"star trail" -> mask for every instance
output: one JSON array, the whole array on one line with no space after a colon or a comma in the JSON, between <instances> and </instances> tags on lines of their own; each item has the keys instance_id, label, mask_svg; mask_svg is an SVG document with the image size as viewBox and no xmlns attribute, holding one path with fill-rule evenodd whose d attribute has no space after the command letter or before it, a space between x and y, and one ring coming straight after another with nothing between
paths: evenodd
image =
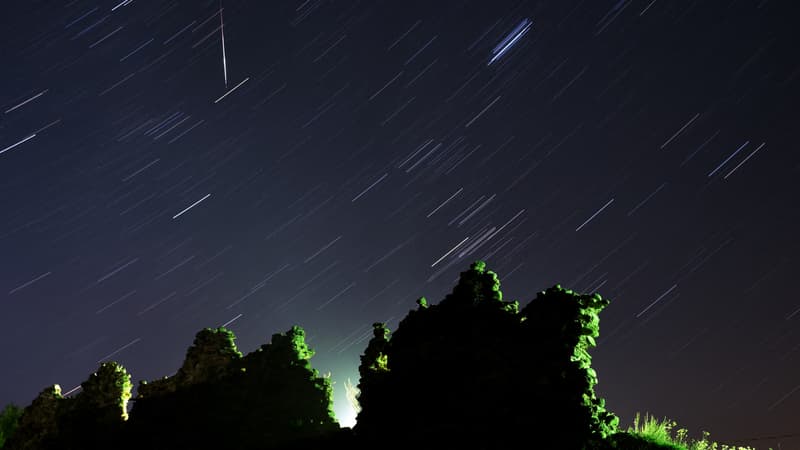
<instances>
[{"instance_id":1,"label":"star trail","mask_svg":"<svg viewBox=\"0 0 800 450\"><path fill-rule=\"evenodd\" d=\"M800 301L792 290L800 273L798 119L800 60L794 5L772 1L375 1L179 1L4 1L0 21L0 335L2 350L0 402L26 405L49 383L71 391L104 360L117 360L129 370L135 383L175 373L197 330L225 325L236 334L238 347L246 354L296 323L306 329L314 367L333 377L335 409L342 423L353 423L345 386L358 380L358 361L376 321L395 328L420 295L438 303L473 260L482 259L500 276L504 298L525 303L554 284L608 298L592 363L600 378L596 391L627 427L637 411L672 418L695 435L706 429L716 441L777 448L778 441L752 441L759 437L800 433ZM785 437L781 448L800 448L800 437Z\"/></svg>"}]
</instances>

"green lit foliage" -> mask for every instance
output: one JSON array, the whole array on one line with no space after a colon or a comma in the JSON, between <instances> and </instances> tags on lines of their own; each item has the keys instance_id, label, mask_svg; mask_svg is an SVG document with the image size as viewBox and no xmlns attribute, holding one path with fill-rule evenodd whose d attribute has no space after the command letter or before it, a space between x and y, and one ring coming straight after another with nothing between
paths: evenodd
<instances>
[{"instance_id":1,"label":"green lit foliage","mask_svg":"<svg viewBox=\"0 0 800 450\"><path fill-rule=\"evenodd\" d=\"M131 396L132 386L129 375L123 366L115 362L105 362L93 373L82 383L80 392L75 397L64 399L60 402L57 418L59 434L58 441L52 448L65 449L75 449L98 448L112 441L117 434L121 432L124 422L128 419L127 404Z\"/></svg>"},{"instance_id":2,"label":"green lit foliage","mask_svg":"<svg viewBox=\"0 0 800 450\"><path fill-rule=\"evenodd\" d=\"M373 323L373 337L369 342L367 347L364 353L361 357L361 363L359 367L359 373L362 378L368 378L372 373L388 371L388 359L385 351L389 341L390 331L384 323Z\"/></svg>"},{"instance_id":3,"label":"green lit foliage","mask_svg":"<svg viewBox=\"0 0 800 450\"><path fill-rule=\"evenodd\" d=\"M502 293L500 290L500 282L497 274L492 271L487 271L485 262L481 261L476 261L471 265L470 270L461 273L459 281L452 293L446 296L441 303L443 306L454 303L464 306L473 306L481 304L493 303L502 301Z\"/></svg>"},{"instance_id":4,"label":"green lit foliage","mask_svg":"<svg viewBox=\"0 0 800 450\"><path fill-rule=\"evenodd\" d=\"M106 422L116 422L128 419L127 408L128 401L131 397L132 386L129 375L123 366L115 362L106 362L101 364L97 372L91 374L89 378L81 384L81 392L75 397L74 402L82 407L92 411L95 416Z\"/></svg>"},{"instance_id":5,"label":"green lit foliage","mask_svg":"<svg viewBox=\"0 0 800 450\"><path fill-rule=\"evenodd\" d=\"M314 353L305 342L305 332L300 326L294 326L285 333L274 334L270 343L249 354L243 359L241 379L243 402L251 402L254 406L270 404L270 408L254 414L247 408L243 408L240 414L240 419L262 427L269 425L269 435L277 441L283 441L301 435L315 435L338 428L332 406L332 386L329 378L319 376L319 372L311 367L310 360Z\"/></svg>"},{"instance_id":6,"label":"green lit foliage","mask_svg":"<svg viewBox=\"0 0 800 450\"><path fill-rule=\"evenodd\" d=\"M13 404L7 404L0 413L0 449L4 446L6 441L12 436L18 427L20 416L22 415L23 409Z\"/></svg>"},{"instance_id":7,"label":"green lit foliage","mask_svg":"<svg viewBox=\"0 0 800 450\"><path fill-rule=\"evenodd\" d=\"M660 422L654 417L646 414L642 420L637 412L632 427L628 428L626 432L621 432L611 436L610 440L614 449L629 450L671 449L680 450L756 450L750 447L731 446L708 441L710 434L704 431L702 439L698 440L689 439L687 429L677 429L674 437L672 433L678 423L665 418Z\"/></svg>"},{"instance_id":8,"label":"green lit foliage","mask_svg":"<svg viewBox=\"0 0 800 450\"><path fill-rule=\"evenodd\" d=\"M24 409L22 414L19 418L18 426L15 432L8 440L4 448L11 450L35 450L46 448L58 437L58 417L60 406L65 400L61 393L60 385L53 385L46 388Z\"/></svg>"},{"instance_id":9,"label":"green lit foliage","mask_svg":"<svg viewBox=\"0 0 800 450\"><path fill-rule=\"evenodd\" d=\"M390 331L384 323L373 323L373 335L360 359L359 371L360 379L357 389L358 395L359 412L365 408L372 410L379 409L386 400L380 397L380 393L385 391L384 385L389 367L386 351L389 343ZM360 421L368 421L373 417L360 415ZM422 307L422 303L418 299L418 304Z\"/></svg>"},{"instance_id":10,"label":"green lit foliage","mask_svg":"<svg viewBox=\"0 0 800 450\"><path fill-rule=\"evenodd\" d=\"M234 341L236 336L229 330L221 327L216 329L206 328L197 333L193 344L188 350L183 364L174 376L166 377L150 382L142 381L137 392L139 398L157 397L173 392L180 387L186 387L223 378L231 367L231 363L242 358L242 354L238 350Z\"/></svg>"},{"instance_id":11,"label":"green lit foliage","mask_svg":"<svg viewBox=\"0 0 800 450\"><path fill-rule=\"evenodd\" d=\"M171 378L143 386L173 384L172 390L163 389L156 394L145 389L144 395L138 396L130 419L140 447L255 449L273 448L295 440L313 438L338 429L332 409L332 387L329 379L322 377L311 367L310 360L314 353L306 344L304 330L296 325L286 332L273 335L269 343L243 357L233 344L234 334L224 329L205 329L198 334L180 370Z\"/></svg>"},{"instance_id":12,"label":"green lit foliage","mask_svg":"<svg viewBox=\"0 0 800 450\"><path fill-rule=\"evenodd\" d=\"M552 403L556 409L550 419L566 419L585 434L581 435L578 431L572 434L578 443L604 439L616 431L619 419L604 408L604 400L596 397L593 389L597 382L597 375L591 367L591 357L587 351L596 345L595 338L599 336L599 312L610 303L598 294L582 295L557 285L538 294L520 313L528 319L521 326L521 339L534 343L538 355L536 368L538 386L528 386L527 393L538 400ZM559 399L570 399L566 403Z\"/></svg>"},{"instance_id":13,"label":"green lit foliage","mask_svg":"<svg viewBox=\"0 0 800 450\"><path fill-rule=\"evenodd\" d=\"M603 408L604 402L594 395L593 388L597 381L588 352L599 332L599 311L609 303L598 296L583 296L555 287L541 294L521 311L517 301L504 301L497 274L487 269L484 262L476 261L460 277L452 292L436 305L418 301L419 308L408 313L391 336L382 324L376 324L374 336L361 359L361 410L355 430L358 436L369 441L403 430L401 438L408 444L425 445L458 437L470 448L498 446L536 439L548 448L588 448L615 431L618 419ZM420 420L419 412L434 420Z\"/></svg>"},{"instance_id":14,"label":"green lit foliage","mask_svg":"<svg viewBox=\"0 0 800 450\"><path fill-rule=\"evenodd\" d=\"M221 327L216 329L206 328L197 333L193 345L188 349L184 363L175 376L177 381L181 386L197 384L217 380L225 376L231 363L242 357L235 344L235 336L232 331Z\"/></svg>"}]
</instances>

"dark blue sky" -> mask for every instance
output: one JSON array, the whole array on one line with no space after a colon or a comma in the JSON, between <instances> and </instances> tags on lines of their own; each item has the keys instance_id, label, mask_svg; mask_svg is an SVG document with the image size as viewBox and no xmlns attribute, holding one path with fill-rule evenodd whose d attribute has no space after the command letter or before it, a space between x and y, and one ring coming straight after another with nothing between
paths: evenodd
<instances>
[{"instance_id":1,"label":"dark blue sky","mask_svg":"<svg viewBox=\"0 0 800 450\"><path fill-rule=\"evenodd\" d=\"M0 403L27 404L44 386L58 382L65 392L77 386L105 359L124 363L136 382L174 373L198 329L229 323L245 353L295 324L305 327L315 350L314 366L334 377L337 414L345 416L344 380L356 381L358 358L377 320L394 328L420 295L439 302L472 260L482 259L501 276L504 297L525 303L556 282L581 292L598 292L612 301L601 316L601 335L593 355L600 382L596 389L626 426L637 411L670 417L697 436L704 429L722 441L800 432L795 414L800 406L800 303L792 291L800 272L797 232L800 161L796 153L800 68L795 13L786 1L347 1L223 1L225 62L218 1L5 1L0 16L0 336ZM800 445L797 437L782 440L784 448Z\"/></svg>"}]
</instances>

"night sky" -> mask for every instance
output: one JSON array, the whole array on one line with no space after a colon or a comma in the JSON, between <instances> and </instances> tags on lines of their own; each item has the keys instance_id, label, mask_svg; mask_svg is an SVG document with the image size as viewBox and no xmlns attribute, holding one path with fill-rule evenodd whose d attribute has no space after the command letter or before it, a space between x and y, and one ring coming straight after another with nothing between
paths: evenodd
<instances>
[{"instance_id":1,"label":"night sky","mask_svg":"<svg viewBox=\"0 0 800 450\"><path fill-rule=\"evenodd\" d=\"M343 383L357 380L358 359L377 320L394 329L420 295L438 303L473 260L482 259L500 276L505 299L526 303L552 284L609 298L593 363L600 379L596 390L627 427L637 410L674 419L694 436L707 429L719 442L800 432L800 302L795 292L800 271L798 238L800 157L796 151L800 121L800 35L790 1L569 0L549 1L223 1L3 1L0 23L0 402L26 405L47 385L58 383L66 393L80 384L104 360L120 361L137 381L174 374L198 330L228 324L245 354L296 323L307 329L314 367L334 378L336 414L350 424ZM782 448L800 448L800 438L784 439Z\"/></svg>"}]
</instances>

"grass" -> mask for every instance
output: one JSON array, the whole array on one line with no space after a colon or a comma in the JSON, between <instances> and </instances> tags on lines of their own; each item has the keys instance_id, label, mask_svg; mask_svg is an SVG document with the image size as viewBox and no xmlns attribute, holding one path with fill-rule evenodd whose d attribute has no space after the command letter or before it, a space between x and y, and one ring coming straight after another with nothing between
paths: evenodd
<instances>
[{"instance_id":1,"label":"grass","mask_svg":"<svg viewBox=\"0 0 800 450\"><path fill-rule=\"evenodd\" d=\"M641 437L656 444L671 447L677 450L756 450L751 447L741 447L716 443L708 440L710 434L706 431L702 432L702 439L699 440L689 439L687 430L682 428L675 430L677 425L675 421L671 421L665 418L660 422L654 417L646 414L642 420L638 412L634 420L633 427L628 428L627 433ZM675 431L675 436L672 435L674 429Z\"/></svg>"}]
</instances>

